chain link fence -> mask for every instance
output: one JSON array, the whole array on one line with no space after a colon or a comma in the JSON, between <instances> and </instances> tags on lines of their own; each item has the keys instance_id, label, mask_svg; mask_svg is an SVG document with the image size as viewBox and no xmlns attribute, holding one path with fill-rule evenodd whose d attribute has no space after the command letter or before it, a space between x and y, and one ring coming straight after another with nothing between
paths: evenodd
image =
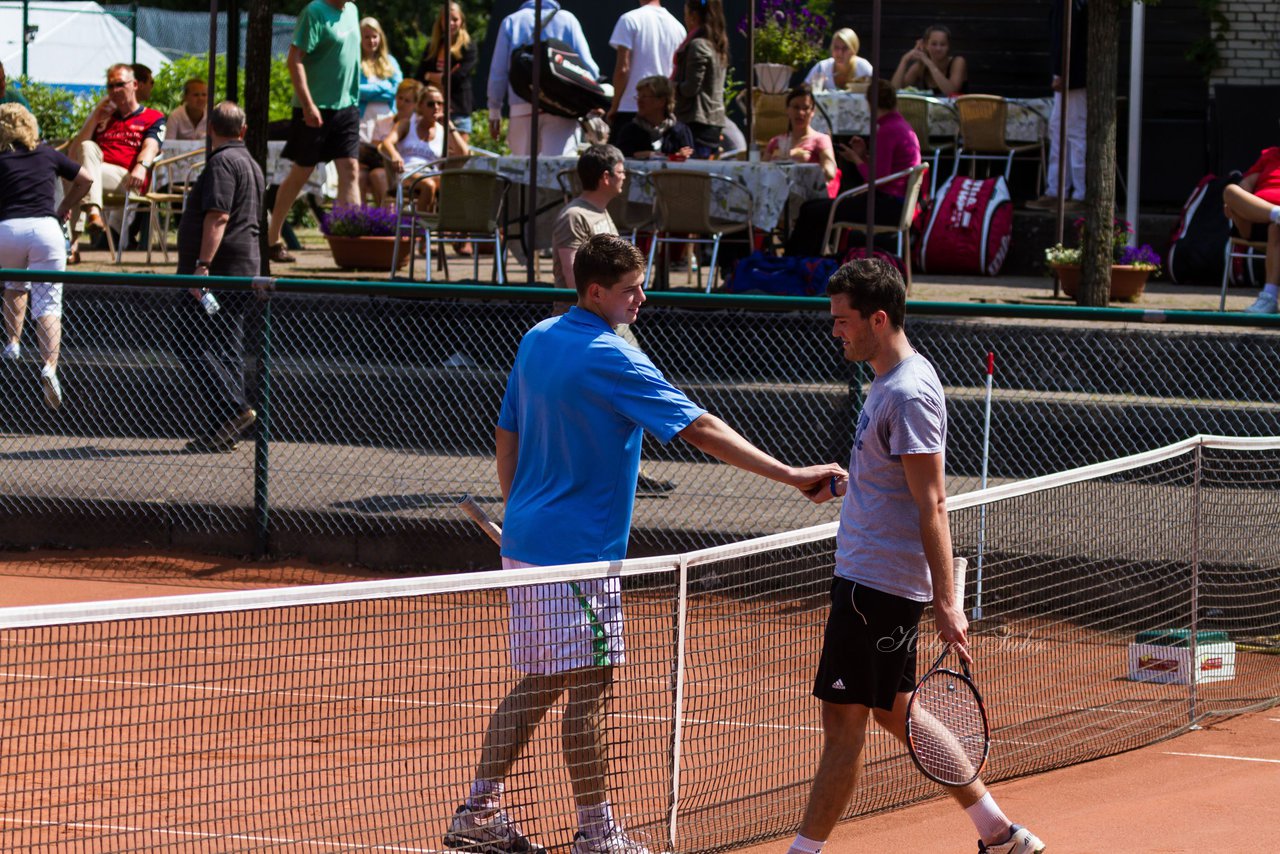
<instances>
[{"instance_id":1,"label":"chain link fence","mask_svg":"<svg viewBox=\"0 0 1280 854\"><path fill-rule=\"evenodd\" d=\"M258 550L425 568L493 566L497 555L455 507L469 493L499 516L502 508L493 463L493 431L505 381L523 332L550 312L550 290L289 282L260 298L246 284L217 292L222 309L210 317L186 289L154 276L120 286L82 284L96 274L72 274L65 298L60 375L65 403L54 413L42 401L34 323L25 331L21 359L0 364L0 510L12 519L45 520L44 533L24 536L0 525L0 542L70 542L90 520L116 527L144 518L169 528L171 545L202 534L228 551ZM1272 360L1279 326L1264 317L1255 327L1175 327L1052 319L938 316L924 303L909 311L907 328L914 345L936 365L948 392L949 438L947 469L951 494L978 488L983 468L986 355L995 353L988 471L993 481L1027 478L1169 444L1196 433L1256 436L1280 434L1280 386ZM763 449L792 464L847 460L857 413L871 377L869 369L842 361L822 300L733 300L657 294L634 328L640 344L672 381ZM671 492L637 498L631 554L669 553L830 521L830 509L811 505L786 488L713 461L679 439L665 446L645 438L644 474L676 484ZM196 447L236 415L236 391L242 379L244 399L258 417L235 448ZM1142 312L1108 311L1098 315L1138 320Z\"/></svg>"}]
</instances>

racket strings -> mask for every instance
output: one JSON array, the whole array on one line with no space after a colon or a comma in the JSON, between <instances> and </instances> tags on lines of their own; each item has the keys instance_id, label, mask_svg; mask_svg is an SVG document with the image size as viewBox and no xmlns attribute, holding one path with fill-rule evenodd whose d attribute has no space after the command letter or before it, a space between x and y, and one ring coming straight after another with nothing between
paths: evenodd
<instances>
[{"instance_id":1,"label":"racket strings","mask_svg":"<svg viewBox=\"0 0 1280 854\"><path fill-rule=\"evenodd\" d=\"M922 767L937 779L958 785L968 783L977 776L985 760L987 748L987 730L980 702L970 685L960 677L946 672L937 672L924 680L917 688L912 708L910 737L912 749Z\"/></svg>"}]
</instances>

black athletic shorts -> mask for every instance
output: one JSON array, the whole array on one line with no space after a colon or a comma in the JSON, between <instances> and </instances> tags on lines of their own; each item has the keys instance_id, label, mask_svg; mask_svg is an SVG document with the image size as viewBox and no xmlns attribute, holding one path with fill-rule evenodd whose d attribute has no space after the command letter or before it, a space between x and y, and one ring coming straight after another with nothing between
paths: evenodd
<instances>
[{"instance_id":1,"label":"black athletic shorts","mask_svg":"<svg viewBox=\"0 0 1280 854\"><path fill-rule=\"evenodd\" d=\"M876 590L836 576L831 587L831 608L825 631L823 647L812 694L823 701L839 704L858 704L892 711L897 693L914 691L916 672L916 653L918 626L925 604Z\"/></svg>"},{"instance_id":2,"label":"black athletic shorts","mask_svg":"<svg viewBox=\"0 0 1280 854\"><path fill-rule=\"evenodd\" d=\"M287 140L281 155L299 166L309 167L321 162L330 162L343 158L357 158L359 149L359 113L356 105L338 110L320 109L322 126L316 129L306 125L301 108L293 109Z\"/></svg>"}]
</instances>

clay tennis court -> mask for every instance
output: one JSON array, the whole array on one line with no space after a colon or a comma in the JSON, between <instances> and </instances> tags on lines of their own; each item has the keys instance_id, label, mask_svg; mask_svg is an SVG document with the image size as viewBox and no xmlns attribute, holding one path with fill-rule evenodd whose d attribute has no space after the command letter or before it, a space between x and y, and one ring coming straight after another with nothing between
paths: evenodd
<instances>
[{"instance_id":1,"label":"clay tennis court","mask_svg":"<svg viewBox=\"0 0 1280 854\"><path fill-rule=\"evenodd\" d=\"M508 685L504 596L497 590L144 620L1 633L7 745L0 832L5 848L77 847L89 850L250 849L433 851L470 775L485 720ZM677 843L681 849L719 847L714 840L776 837L793 831L803 806L820 740L816 703L807 695L830 572L802 553L771 564L769 583L754 582L750 564L732 564L696 580L688 601ZM1005 777L1047 764L1080 761L1148 740L1151 727L1175 729L1187 720L1186 688L1123 680L1125 639L1028 618L974 638L975 655L990 673L1012 668L1035 675L1023 685L984 684L996 733L989 776ZM1146 843L1153 808L1186 817L1213 762L1231 762L1256 794L1241 805L1275 803L1278 785L1255 780L1280 753L1213 743L1179 752L1246 756L1238 761L1169 756L1161 751L1203 731L1132 753L998 785L1002 802L1063 851L1099 851L1094 825L1079 834L1078 812L1122 811L1109 827L1142 821L1143 840L1126 840L1125 851L1190 851L1184 836ZM671 655L677 639L671 577L634 578L627 587L629 661L617 686L612 728L614 805L626 824L663 844L667 836L674 695ZM125 598L357 578L350 569L295 565L264 566L190 556L73 553L6 555L2 603L9 604ZM565 850L573 833L572 806L558 746L558 713L553 711L509 781L510 803L529 834L553 850ZM943 802L842 825L829 851L890 851L908 827L914 851L961 851L974 846L964 817ZM865 783L852 810L862 813L929 798L935 793L888 738L872 737ZM1139 815L1119 796L1062 798L1053 780L1088 781L1099 767L1128 787L1127 765L1146 756L1189 774L1184 795L1161 796L1182 779L1164 771L1140 789ZM1280 676L1280 656L1241 655L1237 681L1201 686L1201 699L1232 702L1243 683L1275 685ZM1274 712L1249 718L1276 727ZM791 592L776 595L780 575ZM756 850L785 851L783 841Z\"/></svg>"}]
</instances>

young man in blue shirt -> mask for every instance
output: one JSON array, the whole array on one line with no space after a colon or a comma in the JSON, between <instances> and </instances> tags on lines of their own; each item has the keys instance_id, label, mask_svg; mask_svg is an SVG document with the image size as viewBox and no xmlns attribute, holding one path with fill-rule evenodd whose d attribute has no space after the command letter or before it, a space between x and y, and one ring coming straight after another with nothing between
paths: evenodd
<instances>
[{"instance_id":1,"label":"young man in blue shirt","mask_svg":"<svg viewBox=\"0 0 1280 854\"><path fill-rule=\"evenodd\" d=\"M578 301L566 314L540 322L522 340L506 389L496 431L498 477L506 505L502 550L504 569L620 559L625 557L644 429L664 443L677 436L721 461L797 488L813 500L831 478L846 474L837 464L792 468L756 448L724 422L700 408L667 381L646 355L614 332L617 325L633 323L644 301L644 258L632 244L614 235L593 235L579 248L572 265ZM624 661L622 601L617 576L575 583L541 584L510 588L512 664L524 675L490 720L479 765L467 801L458 808L443 842L449 847L488 852L543 852L523 835L502 809L503 781L540 720L564 692L569 694L563 721L563 745L578 814L579 829L571 854L649 854L613 820L606 783L605 717L616 665Z\"/></svg>"}]
</instances>

